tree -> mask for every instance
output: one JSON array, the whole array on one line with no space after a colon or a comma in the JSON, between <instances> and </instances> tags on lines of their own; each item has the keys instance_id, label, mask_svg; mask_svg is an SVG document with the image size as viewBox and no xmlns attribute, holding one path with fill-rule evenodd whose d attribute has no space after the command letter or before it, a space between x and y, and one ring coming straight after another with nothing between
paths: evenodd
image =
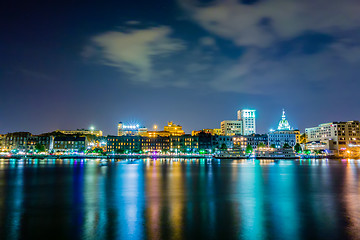
<instances>
[{"instance_id":1,"label":"tree","mask_svg":"<svg viewBox=\"0 0 360 240\"><path fill-rule=\"evenodd\" d=\"M45 146L39 143L37 143L35 147L36 151L39 152L45 152Z\"/></svg>"},{"instance_id":2,"label":"tree","mask_svg":"<svg viewBox=\"0 0 360 240\"><path fill-rule=\"evenodd\" d=\"M224 143L222 144L220 149L223 150L227 150L227 145Z\"/></svg>"},{"instance_id":3,"label":"tree","mask_svg":"<svg viewBox=\"0 0 360 240\"><path fill-rule=\"evenodd\" d=\"M85 150L85 147L80 147L78 151L79 152L85 152L86 148Z\"/></svg>"},{"instance_id":4,"label":"tree","mask_svg":"<svg viewBox=\"0 0 360 240\"><path fill-rule=\"evenodd\" d=\"M258 144L258 148L262 148L266 147L265 143L261 142Z\"/></svg>"},{"instance_id":5,"label":"tree","mask_svg":"<svg viewBox=\"0 0 360 240\"><path fill-rule=\"evenodd\" d=\"M249 143L246 148L246 153L251 154L253 152L253 148Z\"/></svg>"},{"instance_id":6,"label":"tree","mask_svg":"<svg viewBox=\"0 0 360 240\"><path fill-rule=\"evenodd\" d=\"M283 148L291 148L291 146L287 143L286 142L283 146Z\"/></svg>"},{"instance_id":7,"label":"tree","mask_svg":"<svg viewBox=\"0 0 360 240\"><path fill-rule=\"evenodd\" d=\"M116 151L114 151L118 154L124 154L125 152L125 150L123 149L116 149Z\"/></svg>"},{"instance_id":8,"label":"tree","mask_svg":"<svg viewBox=\"0 0 360 240\"><path fill-rule=\"evenodd\" d=\"M294 147L295 152L299 153L302 152L302 148L300 144L298 143L296 143L296 145Z\"/></svg>"},{"instance_id":9,"label":"tree","mask_svg":"<svg viewBox=\"0 0 360 240\"><path fill-rule=\"evenodd\" d=\"M271 144L270 147L272 148L276 148L276 145L275 144Z\"/></svg>"}]
</instances>

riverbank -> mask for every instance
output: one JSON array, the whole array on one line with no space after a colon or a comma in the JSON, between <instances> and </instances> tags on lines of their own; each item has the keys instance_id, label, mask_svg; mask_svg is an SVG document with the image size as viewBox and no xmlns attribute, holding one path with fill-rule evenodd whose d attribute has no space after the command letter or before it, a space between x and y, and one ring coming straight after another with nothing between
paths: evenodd
<instances>
[{"instance_id":1,"label":"riverbank","mask_svg":"<svg viewBox=\"0 0 360 240\"><path fill-rule=\"evenodd\" d=\"M7 159L73 159L94 158L101 158L116 159L135 158L139 159L150 158L212 158L213 156L209 154L181 154L157 155L135 154L116 154L112 155L6 155L0 156L0 158Z\"/></svg>"}]
</instances>

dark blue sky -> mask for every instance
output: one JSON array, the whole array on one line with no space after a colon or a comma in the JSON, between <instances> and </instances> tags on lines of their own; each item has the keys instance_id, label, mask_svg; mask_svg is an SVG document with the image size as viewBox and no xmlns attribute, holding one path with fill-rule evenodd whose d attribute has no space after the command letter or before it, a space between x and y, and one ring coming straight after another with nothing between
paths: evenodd
<instances>
[{"instance_id":1,"label":"dark blue sky","mask_svg":"<svg viewBox=\"0 0 360 240\"><path fill-rule=\"evenodd\" d=\"M281 115L282 108L286 109L290 124L301 129L325 122L353 120L360 119L359 97L360 49L360 3L355 0L302 0L241 0L212 1L208 0L156 1L79 1L55 1L8 1L0 3L0 24L1 28L0 47L0 133L27 131L38 133L61 129L88 128L91 124L109 134L115 134L117 121L138 122L149 127L155 124L162 126L168 121L174 121L183 126L186 131L204 128L218 128L222 120L235 119L237 110L243 108L256 108L258 132L265 132L270 128L276 127Z\"/></svg>"}]
</instances>

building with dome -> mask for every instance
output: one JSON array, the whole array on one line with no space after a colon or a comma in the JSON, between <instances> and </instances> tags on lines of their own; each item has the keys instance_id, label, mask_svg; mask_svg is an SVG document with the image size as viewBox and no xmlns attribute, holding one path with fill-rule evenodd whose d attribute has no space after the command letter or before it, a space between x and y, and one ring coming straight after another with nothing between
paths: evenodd
<instances>
[{"instance_id":1,"label":"building with dome","mask_svg":"<svg viewBox=\"0 0 360 240\"><path fill-rule=\"evenodd\" d=\"M290 125L287 119L286 120L285 110L283 110L282 116L280 121L276 130L273 130L268 133L268 139L270 147L272 145L276 147L276 148L280 148L284 146L285 143L289 144L292 148L297 143L299 143L300 139L300 131L296 129L295 131Z\"/></svg>"}]
</instances>

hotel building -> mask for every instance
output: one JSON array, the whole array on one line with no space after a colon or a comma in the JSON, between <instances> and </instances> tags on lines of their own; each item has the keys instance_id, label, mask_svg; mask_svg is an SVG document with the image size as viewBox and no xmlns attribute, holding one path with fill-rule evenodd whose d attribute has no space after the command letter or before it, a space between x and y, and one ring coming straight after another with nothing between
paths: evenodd
<instances>
[{"instance_id":1,"label":"hotel building","mask_svg":"<svg viewBox=\"0 0 360 240\"><path fill-rule=\"evenodd\" d=\"M248 135L256 133L256 119L255 114L256 110L242 109L244 110L239 110L237 113L238 120L242 122L242 134L240 135Z\"/></svg>"},{"instance_id":2,"label":"hotel building","mask_svg":"<svg viewBox=\"0 0 360 240\"><path fill-rule=\"evenodd\" d=\"M221 135L226 136L243 135L243 123L242 121L234 120L226 120L221 122Z\"/></svg>"},{"instance_id":3,"label":"hotel building","mask_svg":"<svg viewBox=\"0 0 360 240\"><path fill-rule=\"evenodd\" d=\"M308 141L307 145L313 145L315 141L320 144L326 144L326 147L328 150L343 151L356 147L360 147L360 132L359 125L360 125L359 121L348 121L346 122L335 122L320 124L319 126L305 129L305 132L307 136L307 141Z\"/></svg>"}]
</instances>

